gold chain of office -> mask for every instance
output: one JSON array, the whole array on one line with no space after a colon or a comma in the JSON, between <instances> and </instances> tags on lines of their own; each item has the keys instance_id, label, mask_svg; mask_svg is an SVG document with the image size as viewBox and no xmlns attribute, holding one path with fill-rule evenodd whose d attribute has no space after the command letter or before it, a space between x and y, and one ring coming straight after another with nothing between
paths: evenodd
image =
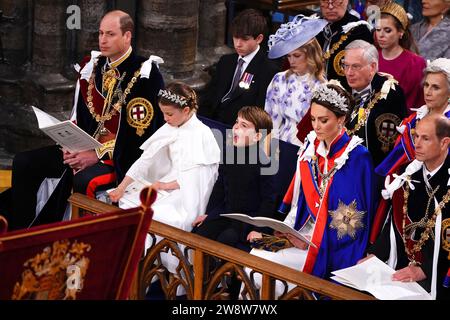
<instances>
[{"instance_id":1,"label":"gold chain of office","mask_svg":"<svg viewBox=\"0 0 450 320\"><path fill-rule=\"evenodd\" d=\"M377 93L376 93L373 99L369 102L368 106L364 109L364 113L360 117L358 113L358 119L357 123L354 128L350 130L346 129L347 134L350 136L357 132L364 126L368 116L369 115L371 110L378 101L380 100L381 96L381 91Z\"/></svg>"},{"instance_id":2,"label":"gold chain of office","mask_svg":"<svg viewBox=\"0 0 450 320\"><path fill-rule=\"evenodd\" d=\"M421 251L424 244L429 238L435 225L437 216L440 214L442 209L443 209L450 199L450 188L444 196L442 200L435 209L433 214L431 218L427 218L425 224L425 230L421 234L420 238L413 246L411 250L408 248L405 230L406 228L406 220L408 208L409 189L409 185L406 184L404 195L403 211L402 232L402 239L404 244L405 250L411 265L419 265L420 263L414 259L417 252ZM429 206L427 206L426 213L426 217L428 217ZM432 194L434 199L434 191Z\"/></svg>"},{"instance_id":3,"label":"gold chain of office","mask_svg":"<svg viewBox=\"0 0 450 320\"><path fill-rule=\"evenodd\" d=\"M318 159L316 155L315 154L312 158L312 163L311 167L313 172L313 177L316 183L319 188L319 195L320 199L322 199L325 191L325 188L328 182L334 175L337 171L337 164L335 163L332 167L329 172L325 173L325 174L321 172L318 163ZM321 179L320 184L319 181L319 176Z\"/></svg>"},{"instance_id":4,"label":"gold chain of office","mask_svg":"<svg viewBox=\"0 0 450 320\"><path fill-rule=\"evenodd\" d=\"M97 66L97 61L94 65L94 70L89 82L87 93L88 108L93 118L98 122L103 122L110 120L116 113L120 111L121 107L125 101L127 96L131 91L134 85L137 81L137 77L139 76L141 68L138 69L134 74L123 93L118 93L119 97L117 102L113 104L113 108L111 111L111 105L113 96L117 94L115 91L113 95L109 94L105 99L104 104L101 115L96 113L93 103L92 89L94 88L95 84L95 69Z\"/></svg>"}]
</instances>

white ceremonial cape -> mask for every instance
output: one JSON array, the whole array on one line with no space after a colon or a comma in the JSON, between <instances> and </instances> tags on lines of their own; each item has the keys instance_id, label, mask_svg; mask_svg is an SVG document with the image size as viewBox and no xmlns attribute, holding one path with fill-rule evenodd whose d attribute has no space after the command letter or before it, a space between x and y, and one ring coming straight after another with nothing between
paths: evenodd
<instances>
[{"instance_id":1,"label":"white ceremonial cape","mask_svg":"<svg viewBox=\"0 0 450 320\"><path fill-rule=\"evenodd\" d=\"M179 183L180 189L170 191L168 196L156 200L152 207L154 211L153 219L160 222L179 228L188 232L192 230L192 224L198 215L205 214L207 204L218 174L218 168L220 160L220 149L209 127L203 124L194 114L186 123L179 127L173 127L166 123L147 140L141 147L144 151L140 158L132 165L126 175L135 180L140 180L168 182L175 180ZM164 263L172 273L179 261L170 254L163 257ZM146 250L151 246L151 237L147 235Z\"/></svg>"}]
</instances>

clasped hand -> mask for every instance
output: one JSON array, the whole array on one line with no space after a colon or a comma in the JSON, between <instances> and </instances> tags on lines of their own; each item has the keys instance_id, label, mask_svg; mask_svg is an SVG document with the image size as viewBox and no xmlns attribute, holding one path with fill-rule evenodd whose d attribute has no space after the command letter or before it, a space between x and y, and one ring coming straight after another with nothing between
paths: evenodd
<instances>
[{"instance_id":1,"label":"clasped hand","mask_svg":"<svg viewBox=\"0 0 450 320\"><path fill-rule=\"evenodd\" d=\"M78 152L70 152L62 149L63 155L63 162L73 169L74 174L91 166L97 163L99 160L95 151L93 150L84 151Z\"/></svg>"},{"instance_id":2,"label":"clasped hand","mask_svg":"<svg viewBox=\"0 0 450 320\"><path fill-rule=\"evenodd\" d=\"M290 234L278 232L279 231L274 231L274 236L281 238L285 238L289 240L293 246L297 248L302 250L306 250L308 248L308 244L296 237ZM251 242L257 239L262 238L262 233L254 231L252 231L247 235L247 240Z\"/></svg>"},{"instance_id":3,"label":"clasped hand","mask_svg":"<svg viewBox=\"0 0 450 320\"><path fill-rule=\"evenodd\" d=\"M425 274L420 266L412 265L410 265L406 267L396 271L392 276L392 280L394 281L409 282L414 282L421 281L427 278ZM367 256L361 259L356 263L359 264L369 259L375 255L373 254L368 254Z\"/></svg>"}]
</instances>

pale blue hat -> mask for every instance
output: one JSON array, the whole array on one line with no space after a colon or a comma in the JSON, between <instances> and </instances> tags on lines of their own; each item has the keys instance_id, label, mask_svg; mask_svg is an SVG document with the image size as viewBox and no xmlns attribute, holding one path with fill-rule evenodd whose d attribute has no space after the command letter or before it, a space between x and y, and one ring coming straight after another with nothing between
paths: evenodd
<instances>
[{"instance_id":1,"label":"pale blue hat","mask_svg":"<svg viewBox=\"0 0 450 320\"><path fill-rule=\"evenodd\" d=\"M307 43L323 30L323 29L328 23L327 21L316 16L307 17L303 15L297 15L292 21L281 25L274 35L270 35L268 42L269 49L268 58L275 59L281 57L298 48Z\"/></svg>"}]
</instances>

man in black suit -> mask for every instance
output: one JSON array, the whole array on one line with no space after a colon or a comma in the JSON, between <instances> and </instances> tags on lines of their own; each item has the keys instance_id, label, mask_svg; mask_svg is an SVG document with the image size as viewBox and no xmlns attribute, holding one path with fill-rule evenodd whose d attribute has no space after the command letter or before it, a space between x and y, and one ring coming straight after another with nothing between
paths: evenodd
<instances>
[{"instance_id":1,"label":"man in black suit","mask_svg":"<svg viewBox=\"0 0 450 320\"><path fill-rule=\"evenodd\" d=\"M245 106L256 106L264 108L265 99L267 87L275 74L279 71L279 67L273 62L268 59L266 53L260 46L267 31L267 23L266 19L259 11L252 9L246 9L234 18L231 27L234 46L236 53L222 56L218 62L216 72L209 84L202 100L199 112L202 115L227 124L233 125L237 117L238 111Z\"/></svg>"}]
</instances>

